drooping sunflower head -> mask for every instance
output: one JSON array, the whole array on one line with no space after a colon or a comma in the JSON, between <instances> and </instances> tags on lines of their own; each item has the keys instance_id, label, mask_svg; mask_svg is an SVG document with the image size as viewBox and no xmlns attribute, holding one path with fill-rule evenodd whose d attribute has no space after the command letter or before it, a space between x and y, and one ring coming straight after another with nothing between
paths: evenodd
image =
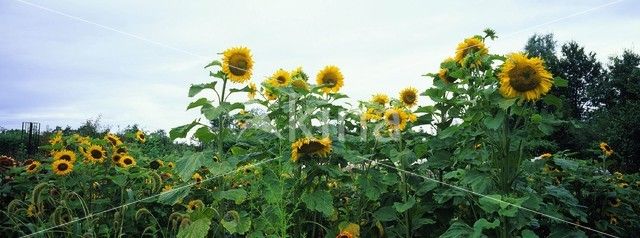
<instances>
[{"instance_id":1,"label":"drooping sunflower head","mask_svg":"<svg viewBox=\"0 0 640 238\"><path fill-rule=\"evenodd\" d=\"M330 153L332 149L332 142L329 137L325 137L321 139L306 137L308 138L301 138L294 142L291 146L292 150L291 159L293 162L297 162L301 157L306 156L317 156L322 158L326 158Z\"/></svg>"},{"instance_id":2,"label":"drooping sunflower head","mask_svg":"<svg viewBox=\"0 0 640 238\"><path fill-rule=\"evenodd\" d=\"M607 157L611 156L614 152L610 146L606 143L605 142L601 142L599 146L605 156Z\"/></svg>"},{"instance_id":3,"label":"drooping sunflower head","mask_svg":"<svg viewBox=\"0 0 640 238\"><path fill-rule=\"evenodd\" d=\"M410 108L416 105L417 103L418 98L417 89L413 87L409 87L402 90L399 95L401 100L406 107Z\"/></svg>"},{"instance_id":4,"label":"drooping sunflower head","mask_svg":"<svg viewBox=\"0 0 640 238\"><path fill-rule=\"evenodd\" d=\"M69 174L73 171L73 163L72 163L69 161L62 159L58 160L55 160L52 164L52 171L57 175L61 176L65 176Z\"/></svg>"},{"instance_id":5,"label":"drooping sunflower head","mask_svg":"<svg viewBox=\"0 0 640 238\"><path fill-rule=\"evenodd\" d=\"M248 90L247 95L250 100L253 100L255 98L257 91L257 87L255 83L251 82L248 86Z\"/></svg>"},{"instance_id":6,"label":"drooping sunflower head","mask_svg":"<svg viewBox=\"0 0 640 238\"><path fill-rule=\"evenodd\" d=\"M67 161L71 163L75 163L77 159L76 155L73 151L67 150L65 150L67 149L56 152L55 152L53 156L54 160L63 160Z\"/></svg>"},{"instance_id":7,"label":"drooping sunflower head","mask_svg":"<svg viewBox=\"0 0 640 238\"><path fill-rule=\"evenodd\" d=\"M301 79L294 79L291 84L294 88L301 89L299 90L309 91L309 87L307 82L305 80Z\"/></svg>"},{"instance_id":8,"label":"drooping sunflower head","mask_svg":"<svg viewBox=\"0 0 640 238\"><path fill-rule=\"evenodd\" d=\"M450 57L446 59L441 63L441 67L438 73L438 78L444 82L447 83L452 83L458 80L454 77L450 76L450 71L453 66L454 68L457 63L454 59Z\"/></svg>"},{"instance_id":9,"label":"drooping sunflower head","mask_svg":"<svg viewBox=\"0 0 640 238\"><path fill-rule=\"evenodd\" d=\"M252 74L253 63L254 64L250 50L246 47L235 47L225 50L223 54L222 70L229 78L232 82L239 83L243 83L248 80L249 80Z\"/></svg>"},{"instance_id":10,"label":"drooping sunflower head","mask_svg":"<svg viewBox=\"0 0 640 238\"><path fill-rule=\"evenodd\" d=\"M371 101L380 105L384 106L389 102L389 98L386 94L380 93L373 95Z\"/></svg>"},{"instance_id":11,"label":"drooping sunflower head","mask_svg":"<svg viewBox=\"0 0 640 238\"><path fill-rule=\"evenodd\" d=\"M480 67L482 63L480 58L488 54L488 50L485 45L482 39L477 37L472 37L466 39L462 42L458 44L456 51L455 58L456 62L465 67Z\"/></svg>"},{"instance_id":12,"label":"drooping sunflower head","mask_svg":"<svg viewBox=\"0 0 640 238\"><path fill-rule=\"evenodd\" d=\"M291 82L291 76L289 72L285 70L281 69L278 69L269 79L270 85L272 85L276 87L283 87L288 86Z\"/></svg>"},{"instance_id":13,"label":"drooping sunflower head","mask_svg":"<svg viewBox=\"0 0 640 238\"><path fill-rule=\"evenodd\" d=\"M308 77L304 71L303 71L302 67L299 66L290 72L292 78L299 78L306 81L308 78Z\"/></svg>"},{"instance_id":14,"label":"drooping sunflower head","mask_svg":"<svg viewBox=\"0 0 640 238\"><path fill-rule=\"evenodd\" d=\"M272 101L278 99L278 95L274 92L271 90L267 88L264 88L264 95L267 100Z\"/></svg>"},{"instance_id":15,"label":"drooping sunflower head","mask_svg":"<svg viewBox=\"0 0 640 238\"><path fill-rule=\"evenodd\" d=\"M408 119L408 117L407 113L403 110L394 108L391 108L386 110L384 114L384 118L389 129L396 130L404 130L406 127Z\"/></svg>"},{"instance_id":16,"label":"drooping sunflower head","mask_svg":"<svg viewBox=\"0 0 640 238\"><path fill-rule=\"evenodd\" d=\"M122 142L120 138L116 135L111 133L108 133L105 137L106 140L113 146L117 146L122 144Z\"/></svg>"},{"instance_id":17,"label":"drooping sunflower head","mask_svg":"<svg viewBox=\"0 0 640 238\"><path fill-rule=\"evenodd\" d=\"M187 208L187 209L189 212L194 211L200 208L204 207L204 205L203 201L198 199L199 200L193 200L188 203Z\"/></svg>"},{"instance_id":18,"label":"drooping sunflower head","mask_svg":"<svg viewBox=\"0 0 640 238\"><path fill-rule=\"evenodd\" d=\"M120 167L127 168L134 167L136 164L136 160L131 156L129 155L125 155L120 158L119 162L118 162Z\"/></svg>"},{"instance_id":19,"label":"drooping sunflower head","mask_svg":"<svg viewBox=\"0 0 640 238\"><path fill-rule=\"evenodd\" d=\"M139 130L135 133L136 140L137 139L139 142L144 143L146 141L146 137L143 131Z\"/></svg>"},{"instance_id":20,"label":"drooping sunflower head","mask_svg":"<svg viewBox=\"0 0 640 238\"><path fill-rule=\"evenodd\" d=\"M49 141L50 145L56 145L62 142L62 131L57 131L51 138Z\"/></svg>"},{"instance_id":21,"label":"drooping sunflower head","mask_svg":"<svg viewBox=\"0 0 640 238\"><path fill-rule=\"evenodd\" d=\"M90 161L95 162L102 163L107 156L102 146L96 145L92 145L86 151L86 156Z\"/></svg>"},{"instance_id":22,"label":"drooping sunflower head","mask_svg":"<svg viewBox=\"0 0 640 238\"><path fill-rule=\"evenodd\" d=\"M359 238L360 236L360 228L358 224L352 223L350 223L347 225L342 229L340 231L336 238Z\"/></svg>"},{"instance_id":23,"label":"drooping sunflower head","mask_svg":"<svg viewBox=\"0 0 640 238\"><path fill-rule=\"evenodd\" d=\"M156 170L163 166L164 164L164 162L160 160L154 160L150 162L149 165L150 168Z\"/></svg>"},{"instance_id":24,"label":"drooping sunflower head","mask_svg":"<svg viewBox=\"0 0 640 238\"><path fill-rule=\"evenodd\" d=\"M325 93L334 93L338 92L340 88L344 85L344 78L338 67L330 65L331 66L327 66L318 73L316 78L316 82L318 85L322 85L326 86L321 89Z\"/></svg>"},{"instance_id":25,"label":"drooping sunflower head","mask_svg":"<svg viewBox=\"0 0 640 238\"><path fill-rule=\"evenodd\" d=\"M544 67L542 59L537 57L529 58L523 53L513 53L508 55L505 63L503 64L501 73L499 75L500 85L499 92L506 98L514 98L519 96L528 101L533 101L537 100L542 96L548 93L552 86L553 85L552 76Z\"/></svg>"},{"instance_id":26,"label":"drooping sunflower head","mask_svg":"<svg viewBox=\"0 0 640 238\"><path fill-rule=\"evenodd\" d=\"M27 165L26 166L26 172L30 174L34 174L37 173L40 167L41 163L37 161L34 161Z\"/></svg>"}]
</instances>

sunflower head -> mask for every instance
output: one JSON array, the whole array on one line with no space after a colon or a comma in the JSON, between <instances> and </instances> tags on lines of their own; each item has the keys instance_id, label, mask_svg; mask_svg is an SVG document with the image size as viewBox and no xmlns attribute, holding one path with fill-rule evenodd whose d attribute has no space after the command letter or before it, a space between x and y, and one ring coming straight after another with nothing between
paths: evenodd
<instances>
[{"instance_id":1,"label":"sunflower head","mask_svg":"<svg viewBox=\"0 0 640 238\"><path fill-rule=\"evenodd\" d=\"M228 77L232 82L239 83L243 83L248 80L249 80L252 74L253 61L251 53L249 49L245 47L233 47L223 52L222 70Z\"/></svg>"},{"instance_id":2,"label":"sunflower head","mask_svg":"<svg viewBox=\"0 0 640 238\"><path fill-rule=\"evenodd\" d=\"M358 224L352 223L350 223L347 225L342 229L340 231L336 238L359 238L360 236L360 228Z\"/></svg>"},{"instance_id":3,"label":"sunflower head","mask_svg":"<svg viewBox=\"0 0 640 238\"><path fill-rule=\"evenodd\" d=\"M61 143L62 141L62 131L56 131L56 132L51 138L49 141L50 145L56 145Z\"/></svg>"},{"instance_id":4,"label":"sunflower head","mask_svg":"<svg viewBox=\"0 0 640 238\"><path fill-rule=\"evenodd\" d=\"M482 57L488 54L488 50L485 45L482 39L477 37L472 37L466 39L462 42L458 44L456 51L455 57L455 61L459 64L465 67L479 67L482 65L481 58Z\"/></svg>"},{"instance_id":5,"label":"sunflower head","mask_svg":"<svg viewBox=\"0 0 640 238\"><path fill-rule=\"evenodd\" d=\"M267 88L264 88L264 95L267 100L272 101L278 99L278 95L274 92L271 90Z\"/></svg>"},{"instance_id":6,"label":"sunflower head","mask_svg":"<svg viewBox=\"0 0 640 238\"><path fill-rule=\"evenodd\" d=\"M499 75L500 86L499 91L506 98L514 98L519 96L528 101L533 101L537 100L542 96L548 93L553 84L552 75L544 68L543 61L540 57L529 58L523 53L513 53L508 55L505 63L503 64L501 73Z\"/></svg>"},{"instance_id":7,"label":"sunflower head","mask_svg":"<svg viewBox=\"0 0 640 238\"><path fill-rule=\"evenodd\" d=\"M158 169L164 165L163 161L159 160L154 160L150 162L149 165L150 168L156 170Z\"/></svg>"},{"instance_id":8,"label":"sunflower head","mask_svg":"<svg viewBox=\"0 0 640 238\"><path fill-rule=\"evenodd\" d=\"M199 185L203 180L203 178L200 174L196 172L196 174L195 172L192 176L192 178L196 183L197 184Z\"/></svg>"},{"instance_id":9,"label":"sunflower head","mask_svg":"<svg viewBox=\"0 0 640 238\"><path fill-rule=\"evenodd\" d=\"M253 100L255 98L257 91L257 87L255 83L251 82L248 86L248 90L247 95L250 100Z\"/></svg>"},{"instance_id":10,"label":"sunflower head","mask_svg":"<svg viewBox=\"0 0 640 238\"><path fill-rule=\"evenodd\" d=\"M199 200L192 200L188 203L187 207L188 211L193 211L200 208L204 207L204 205L203 201L198 199Z\"/></svg>"},{"instance_id":11,"label":"sunflower head","mask_svg":"<svg viewBox=\"0 0 640 238\"><path fill-rule=\"evenodd\" d=\"M146 141L146 137L143 131L139 130L135 133L136 140L137 139L139 142L144 143Z\"/></svg>"},{"instance_id":12,"label":"sunflower head","mask_svg":"<svg viewBox=\"0 0 640 238\"><path fill-rule=\"evenodd\" d=\"M62 159L58 160L55 160L52 164L52 171L57 175L61 176L65 176L69 174L73 171L73 163L72 163L69 161Z\"/></svg>"},{"instance_id":13,"label":"sunflower head","mask_svg":"<svg viewBox=\"0 0 640 238\"><path fill-rule=\"evenodd\" d=\"M124 168L128 168L133 167L136 165L136 161L132 156L128 155L124 155L119 159L118 164L119 166Z\"/></svg>"},{"instance_id":14,"label":"sunflower head","mask_svg":"<svg viewBox=\"0 0 640 238\"><path fill-rule=\"evenodd\" d=\"M616 178L618 180L624 180L624 175L622 173L618 172L614 172L614 174L613 174Z\"/></svg>"},{"instance_id":15,"label":"sunflower head","mask_svg":"<svg viewBox=\"0 0 640 238\"><path fill-rule=\"evenodd\" d=\"M308 84L305 80L301 79L294 79L291 83L291 84L294 88L299 89L305 91L309 91L309 88Z\"/></svg>"},{"instance_id":16,"label":"sunflower head","mask_svg":"<svg viewBox=\"0 0 640 238\"><path fill-rule=\"evenodd\" d=\"M550 153L545 153L539 156L541 157L539 158L544 159L548 159L552 157L552 154Z\"/></svg>"},{"instance_id":17,"label":"sunflower head","mask_svg":"<svg viewBox=\"0 0 640 238\"><path fill-rule=\"evenodd\" d=\"M619 198L611 197L608 199L609 201L610 206L615 207L619 207L621 204L621 200Z\"/></svg>"},{"instance_id":18,"label":"sunflower head","mask_svg":"<svg viewBox=\"0 0 640 238\"><path fill-rule=\"evenodd\" d=\"M403 103L403 104L409 108L410 108L416 105L417 103L418 98L417 89L413 87L409 87L402 90L399 95L400 99Z\"/></svg>"},{"instance_id":19,"label":"sunflower head","mask_svg":"<svg viewBox=\"0 0 640 238\"><path fill-rule=\"evenodd\" d=\"M316 79L316 83L319 85L323 85L322 91L325 93L334 93L338 92L340 88L344 85L344 78L338 67L330 65L331 66L327 66L318 73Z\"/></svg>"},{"instance_id":20,"label":"sunflower head","mask_svg":"<svg viewBox=\"0 0 640 238\"><path fill-rule=\"evenodd\" d=\"M363 113L361 117L362 121L376 121L382 118L383 114L381 110L374 108L367 108L367 110Z\"/></svg>"},{"instance_id":21,"label":"sunflower head","mask_svg":"<svg viewBox=\"0 0 640 238\"><path fill-rule=\"evenodd\" d=\"M108 133L105 137L106 140L113 146L118 146L122 144L122 142L120 138L116 135L111 133Z\"/></svg>"},{"instance_id":22,"label":"sunflower head","mask_svg":"<svg viewBox=\"0 0 640 238\"><path fill-rule=\"evenodd\" d=\"M76 154L72 151L68 150L64 149L66 150L63 150L55 152L53 156L54 160L63 160L67 161L71 163L75 163L77 159Z\"/></svg>"},{"instance_id":23,"label":"sunflower head","mask_svg":"<svg viewBox=\"0 0 640 238\"><path fill-rule=\"evenodd\" d=\"M330 154L332 147L332 142L329 137L325 137L321 139L313 138L301 138L294 142L291 146L292 150L291 159L293 162L297 162L300 157L307 156L317 156L322 158L326 158Z\"/></svg>"},{"instance_id":24,"label":"sunflower head","mask_svg":"<svg viewBox=\"0 0 640 238\"><path fill-rule=\"evenodd\" d=\"M308 80L308 76L306 74L303 70L302 67L299 66L290 72L291 77L294 78L299 78L305 81Z\"/></svg>"},{"instance_id":25,"label":"sunflower head","mask_svg":"<svg viewBox=\"0 0 640 238\"><path fill-rule=\"evenodd\" d=\"M119 163L123 155L116 153L112 155L112 162L118 165L119 165Z\"/></svg>"},{"instance_id":26,"label":"sunflower head","mask_svg":"<svg viewBox=\"0 0 640 238\"><path fill-rule=\"evenodd\" d=\"M41 165L41 163L37 161L33 161L33 162L27 165L26 166L25 170L26 168L27 173L32 174L33 174L37 173Z\"/></svg>"},{"instance_id":27,"label":"sunflower head","mask_svg":"<svg viewBox=\"0 0 640 238\"><path fill-rule=\"evenodd\" d=\"M167 167L171 169L175 168L175 163L173 162L169 162L167 165Z\"/></svg>"},{"instance_id":28,"label":"sunflower head","mask_svg":"<svg viewBox=\"0 0 640 238\"><path fill-rule=\"evenodd\" d=\"M385 111L384 116L385 121L390 130L404 130L407 124L408 118L409 120L409 115L403 110L394 108L390 108Z\"/></svg>"},{"instance_id":29,"label":"sunflower head","mask_svg":"<svg viewBox=\"0 0 640 238\"><path fill-rule=\"evenodd\" d=\"M126 147L121 145L122 146L117 146L114 150L114 154L117 154L124 155L128 153L128 151Z\"/></svg>"},{"instance_id":30,"label":"sunflower head","mask_svg":"<svg viewBox=\"0 0 640 238\"><path fill-rule=\"evenodd\" d=\"M289 72L282 69L278 69L269 79L269 84L274 86L277 87L283 87L288 86L291 82L291 76Z\"/></svg>"},{"instance_id":31,"label":"sunflower head","mask_svg":"<svg viewBox=\"0 0 640 238\"><path fill-rule=\"evenodd\" d=\"M107 156L102 146L96 145L91 145L85 152L86 157L92 162L95 162L102 163Z\"/></svg>"},{"instance_id":32,"label":"sunflower head","mask_svg":"<svg viewBox=\"0 0 640 238\"><path fill-rule=\"evenodd\" d=\"M614 152L610 146L606 143L605 142L601 142L599 145L600 148L605 156L607 157L611 156Z\"/></svg>"},{"instance_id":33,"label":"sunflower head","mask_svg":"<svg viewBox=\"0 0 640 238\"><path fill-rule=\"evenodd\" d=\"M389 104L389 98L386 94L380 93L378 94L373 95L371 101L380 105L385 106L388 102Z\"/></svg>"}]
</instances>

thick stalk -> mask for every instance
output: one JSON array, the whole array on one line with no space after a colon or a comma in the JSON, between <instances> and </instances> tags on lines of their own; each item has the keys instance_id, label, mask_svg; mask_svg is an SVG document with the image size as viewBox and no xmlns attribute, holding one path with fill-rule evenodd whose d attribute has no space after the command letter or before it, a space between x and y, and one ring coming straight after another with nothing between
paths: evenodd
<instances>
[{"instance_id":1,"label":"thick stalk","mask_svg":"<svg viewBox=\"0 0 640 238\"><path fill-rule=\"evenodd\" d=\"M217 150L218 160L221 161L223 153L223 139L224 123L223 121L224 115L220 115L218 121L218 131ZM219 102L219 106L221 106L224 101L225 97L227 81L226 76L223 80L223 85L221 93Z\"/></svg>"}]
</instances>

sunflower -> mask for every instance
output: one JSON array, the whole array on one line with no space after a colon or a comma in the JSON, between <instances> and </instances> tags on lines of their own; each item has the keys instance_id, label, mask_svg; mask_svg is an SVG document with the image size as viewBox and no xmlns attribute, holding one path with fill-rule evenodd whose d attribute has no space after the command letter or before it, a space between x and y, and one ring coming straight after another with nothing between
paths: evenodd
<instances>
[{"instance_id":1,"label":"sunflower","mask_svg":"<svg viewBox=\"0 0 640 238\"><path fill-rule=\"evenodd\" d=\"M38 215L39 215L38 209L37 209L36 205L32 204L29 204L26 211L27 217L34 217Z\"/></svg>"},{"instance_id":2,"label":"sunflower","mask_svg":"<svg viewBox=\"0 0 640 238\"><path fill-rule=\"evenodd\" d=\"M307 82L301 79L294 79L291 83L291 84L294 88L301 89L305 91L309 91L309 87Z\"/></svg>"},{"instance_id":3,"label":"sunflower","mask_svg":"<svg viewBox=\"0 0 640 238\"><path fill-rule=\"evenodd\" d=\"M150 162L149 165L150 168L156 170L163 166L164 166L164 165L163 161L159 160L154 160Z\"/></svg>"},{"instance_id":4,"label":"sunflower","mask_svg":"<svg viewBox=\"0 0 640 238\"><path fill-rule=\"evenodd\" d=\"M621 200L619 198L615 198L611 197L607 200L609 200L609 205L612 207L619 207L621 204Z\"/></svg>"},{"instance_id":5,"label":"sunflower","mask_svg":"<svg viewBox=\"0 0 640 238\"><path fill-rule=\"evenodd\" d=\"M167 192L172 190L173 186L169 184L168 184L164 186L162 190L162 192Z\"/></svg>"},{"instance_id":6,"label":"sunflower","mask_svg":"<svg viewBox=\"0 0 640 238\"><path fill-rule=\"evenodd\" d=\"M52 164L52 169L55 174L61 176L65 176L69 174L73 171L73 163L63 159L59 159L61 160L55 160Z\"/></svg>"},{"instance_id":7,"label":"sunflower","mask_svg":"<svg viewBox=\"0 0 640 238\"><path fill-rule=\"evenodd\" d=\"M204 204L201 199L200 201L199 199L197 200L193 200L188 203L187 207L188 211L193 211L204 206Z\"/></svg>"},{"instance_id":8,"label":"sunflower","mask_svg":"<svg viewBox=\"0 0 640 238\"><path fill-rule=\"evenodd\" d=\"M90 161L95 162L102 163L107 156L102 146L97 145L93 145L91 146L90 146L85 155Z\"/></svg>"},{"instance_id":9,"label":"sunflower","mask_svg":"<svg viewBox=\"0 0 640 238\"><path fill-rule=\"evenodd\" d=\"M247 95L250 100L253 100L255 98L257 91L257 87L255 83L251 82L248 86L248 90Z\"/></svg>"},{"instance_id":10,"label":"sunflower","mask_svg":"<svg viewBox=\"0 0 640 238\"><path fill-rule=\"evenodd\" d=\"M192 176L192 178L196 183L196 185L200 185L203 180L203 178L200 174L196 172L196 174L195 172Z\"/></svg>"},{"instance_id":11,"label":"sunflower","mask_svg":"<svg viewBox=\"0 0 640 238\"><path fill-rule=\"evenodd\" d=\"M71 163L75 163L77 158L76 159L76 155L73 151L67 150L60 150L62 151L55 152L53 156L54 160L63 160L67 161Z\"/></svg>"},{"instance_id":12,"label":"sunflower","mask_svg":"<svg viewBox=\"0 0 640 238\"><path fill-rule=\"evenodd\" d=\"M438 77L446 83L452 83L457 79L455 78L450 76L449 73L449 69L445 68L441 68L438 73Z\"/></svg>"},{"instance_id":13,"label":"sunflower","mask_svg":"<svg viewBox=\"0 0 640 238\"><path fill-rule=\"evenodd\" d=\"M122 157L122 155L117 153L115 154L113 154L112 158L112 162L119 165L120 160Z\"/></svg>"},{"instance_id":14,"label":"sunflower","mask_svg":"<svg viewBox=\"0 0 640 238\"><path fill-rule=\"evenodd\" d=\"M278 98L277 94L276 94L270 90L266 88L264 90L264 95L266 99L270 101L275 100Z\"/></svg>"},{"instance_id":15,"label":"sunflower","mask_svg":"<svg viewBox=\"0 0 640 238\"><path fill-rule=\"evenodd\" d=\"M543 159L547 159L552 157L552 154L550 153L545 153L539 156L541 157L539 158Z\"/></svg>"},{"instance_id":16,"label":"sunflower","mask_svg":"<svg viewBox=\"0 0 640 238\"><path fill-rule=\"evenodd\" d=\"M383 106L387 104L389 102L389 98L386 94L381 93L373 95L371 101L375 103L379 104Z\"/></svg>"},{"instance_id":17,"label":"sunflower","mask_svg":"<svg viewBox=\"0 0 640 238\"><path fill-rule=\"evenodd\" d=\"M146 140L144 132L140 130L138 130L135 134L136 139L142 143L145 143L145 139Z\"/></svg>"},{"instance_id":18,"label":"sunflower","mask_svg":"<svg viewBox=\"0 0 640 238\"><path fill-rule=\"evenodd\" d=\"M105 135L105 139L109 141L109 143L113 146L117 146L122 144L122 142L120 138L116 135L111 133L107 133L109 134Z\"/></svg>"},{"instance_id":19,"label":"sunflower","mask_svg":"<svg viewBox=\"0 0 640 238\"><path fill-rule=\"evenodd\" d=\"M127 168L132 167L136 165L136 161L135 160L132 156L128 155L123 155L118 162L119 166L125 168Z\"/></svg>"},{"instance_id":20,"label":"sunflower","mask_svg":"<svg viewBox=\"0 0 640 238\"><path fill-rule=\"evenodd\" d=\"M479 67L482 63L480 57L484 56L488 54L488 49L486 48L482 39L476 37L472 37L464 40L463 42L459 43L456 50L455 59L456 62L463 66L475 67ZM471 55L474 54L473 59L476 59L472 62L467 62L470 59L469 55Z\"/></svg>"},{"instance_id":21,"label":"sunflower","mask_svg":"<svg viewBox=\"0 0 640 238\"><path fill-rule=\"evenodd\" d=\"M398 109L390 108L385 111L384 116L386 122L389 128L393 130L404 130L407 124L408 118L408 117L407 113L402 110Z\"/></svg>"},{"instance_id":22,"label":"sunflower","mask_svg":"<svg viewBox=\"0 0 640 238\"><path fill-rule=\"evenodd\" d=\"M114 151L114 154L119 154L123 155L127 154L128 151L126 147L121 145L121 146L116 147Z\"/></svg>"},{"instance_id":23,"label":"sunflower","mask_svg":"<svg viewBox=\"0 0 640 238\"><path fill-rule=\"evenodd\" d=\"M169 162L167 165L167 167L171 169L175 168L175 163L173 162Z\"/></svg>"},{"instance_id":24,"label":"sunflower","mask_svg":"<svg viewBox=\"0 0 640 238\"><path fill-rule=\"evenodd\" d=\"M614 172L614 174L613 174L616 178L616 179L620 180L624 180L624 175L622 173L618 172Z\"/></svg>"},{"instance_id":25,"label":"sunflower","mask_svg":"<svg viewBox=\"0 0 640 238\"><path fill-rule=\"evenodd\" d=\"M367 108L367 109L364 114L363 112L361 119L362 119L362 121L376 121L382 118L383 114L380 110L373 108Z\"/></svg>"},{"instance_id":26,"label":"sunflower","mask_svg":"<svg viewBox=\"0 0 640 238\"><path fill-rule=\"evenodd\" d=\"M619 189L620 188L624 189L628 187L628 183L623 183L625 182L621 183L620 183L616 185Z\"/></svg>"},{"instance_id":27,"label":"sunflower","mask_svg":"<svg viewBox=\"0 0 640 238\"><path fill-rule=\"evenodd\" d=\"M278 69L269 79L270 85L272 85L276 87L284 87L290 84L291 82L291 76L289 72L282 69Z\"/></svg>"},{"instance_id":28,"label":"sunflower","mask_svg":"<svg viewBox=\"0 0 640 238\"><path fill-rule=\"evenodd\" d=\"M359 225L353 223L349 223L347 226L340 230L340 233L335 237L338 238L358 238L360 235L360 229Z\"/></svg>"},{"instance_id":29,"label":"sunflower","mask_svg":"<svg viewBox=\"0 0 640 238\"><path fill-rule=\"evenodd\" d=\"M324 93L334 93L338 92L340 88L344 85L344 78L338 67L330 65L331 66L327 66L323 69L317 74L316 81L318 85L323 85L326 87L322 88Z\"/></svg>"},{"instance_id":30,"label":"sunflower","mask_svg":"<svg viewBox=\"0 0 640 238\"><path fill-rule=\"evenodd\" d=\"M249 49L245 47L233 47L235 48L230 48L223 52L223 57L222 70L229 78L232 82L239 83L243 83L248 80L249 80L252 74L253 61L251 53Z\"/></svg>"},{"instance_id":31,"label":"sunflower","mask_svg":"<svg viewBox=\"0 0 640 238\"><path fill-rule=\"evenodd\" d=\"M37 173L39 168L40 168L41 163L37 161L33 161L33 162L26 166L26 170L28 172L26 173L33 174Z\"/></svg>"},{"instance_id":32,"label":"sunflower","mask_svg":"<svg viewBox=\"0 0 640 238\"><path fill-rule=\"evenodd\" d=\"M56 145L62 142L62 131L57 131L53 137L49 140L49 143L52 145Z\"/></svg>"},{"instance_id":33,"label":"sunflower","mask_svg":"<svg viewBox=\"0 0 640 238\"><path fill-rule=\"evenodd\" d=\"M610 216L610 218L609 223L613 225L617 225L618 223L618 221L616 217L614 216Z\"/></svg>"},{"instance_id":34,"label":"sunflower","mask_svg":"<svg viewBox=\"0 0 640 238\"><path fill-rule=\"evenodd\" d=\"M606 157L607 157L611 156L614 152L610 146L606 143L605 142L601 142L599 146L602 151Z\"/></svg>"},{"instance_id":35,"label":"sunflower","mask_svg":"<svg viewBox=\"0 0 640 238\"><path fill-rule=\"evenodd\" d=\"M500 84L500 93L507 98L513 98L519 96L523 97L525 100L532 101L538 100L541 96L546 94L551 88L553 83L551 74L544 68L542 59L538 57L529 58L523 53L513 53L508 55L505 63L503 64L501 73L499 74Z\"/></svg>"},{"instance_id":36,"label":"sunflower","mask_svg":"<svg viewBox=\"0 0 640 238\"><path fill-rule=\"evenodd\" d=\"M417 93L417 89L413 87L409 87L402 90L399 95L400 95L400 99L406 106L410 108L416 105L417 103L418 96Z\"/></svg>"},{"instance_id":37,"label":"sunflower","mask_svg":"<svg viewBox=\"0 0 640 238\"><path fill-rule=\"evenodd\" d=\"M297 162L299 158L306 155L313 156L313 155L318 156L322 158L326 158L332 150L332 142L329 137L325 137L321 139L313 138L301 138L296 141L291 145L292 151L291 155L291 159L293 162Z\"/></svg>"}]
</instances>

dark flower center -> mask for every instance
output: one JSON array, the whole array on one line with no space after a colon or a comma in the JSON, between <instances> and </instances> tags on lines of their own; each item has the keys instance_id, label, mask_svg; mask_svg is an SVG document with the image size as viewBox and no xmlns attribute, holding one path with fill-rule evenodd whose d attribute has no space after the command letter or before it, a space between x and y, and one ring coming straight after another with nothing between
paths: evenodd
<instances>
[{"instance_id":1,"label":"dark flower center","mask_svg":"<svg viewBox=\"0 0 640 238\"><path fill-rule=\"evenodd\" d=\"M279 84L283 84L286 83L286 78L282 76L278 76L276 79Z\"/></svg>"},{"instance_id":2,"label":"dark flower center","mask_svg":"<svg viewBox=\"0 0 640 238\"><path fill-rule=\"evenodd\" d=\"M125 154L127 152L126 148L120 147L122 148L119 148L115 151L120 154Z\"/></svg>"},{"instance_id":3,"label":"dark flower center","mask_svg":"<svg viewBox=\"0 0 640 238\"><path fill-rule=\"evenodd\" d=\"M317 141L311 141L307 144L305 144L301 146L299 151L302 153L314 153L323 149L325 146L321 143Z\"/></svg>"},{"instance_id":4,"label":"dark flower center","mask_svg":"<svg viewBox=\"0 0 640 238\"><path fill-rule=\"evenodd\" d=\"M59 158L62 160L71 161L71 156L66 154L64 155L63 155Z\"/></svg>"},{"instance_id":5,"label":"dark flower center","mask_svg":"<svg viewBox=\"0 0 640 238\"><path fill-rule=\"evenodd\" d=\"M37 166L36 164L32 163L28 168L28 170L35 170Z\"/></svg>"},{"instance_id":6,"label":"dark flower center","mask_svg":"<svg viewBox=\"0 0 640 238\"><path fill-rule=\"evenodd\" d=\"M129 165L133 163L133 161L131 159L127 158L123 160L124 164Z\"/></svg>"},{"instance_id":7,"label":"dark flower center","mask_svg":"<svg viewBox=\"0 0 640 238\"><path fill-rule=\"evenodd\" d=\"M159 162L154 160L155 161L150 162L150 168L154 169L158 169L160 167L160 163Z\"/></svg>"},{"instance_id":8,"label":"dark flower center","mask_svg":"<svg viewBox=\"0 0 640 238\"><path fill-rule=\"evenodd\" d=\"M103 153L99 150L95 150L95 149L90 152L92 157L95 159L99 159L103 157Z\"/></svg>"},{"instance_id":9,"label":"dark flower center","mask_svg":"<svg viewBox=\"0 0 640 238\"><path fill-rule=\"evenodd\" d=\"M121 158L121 156L117 154L113 156L112 159L114 162L118 162Z\"/></svg>"},{"instance_id":10,"label":"dark flower center","mask_svg":"<svg viewBox=\"0 0 640 238\"><path fill-rule=\"evenodd\" d=\"M400 124L402 119L398 113L392 113L387 116L387 121L392 124L394 125L398 125Z\"/></svg>"},{"instance_id":11,"label":"dark flower center","mask_svg":"<svg viewBox=\"0 0 640 238\"><path fill-rule=\"evenodd\" d=\"M527 65L522 66L516 65L516 67L509 72L510 84L516 91L523 92L529 91L535 89L539 85L540 81L535 71L531 66Z\"/></svg>"},{"instance_id":12,"label":"dark flower center","mask_svg":"<svg viewBox=\"0 0 640 238\"><path fill-rule=\"evenodd\" d=\"M62 163L58 165L57 168L60 171L65 171L69 168L68 164L64 163Z\"/></svg>"},{"instance_id":13,"label":"dark flower center","mask_svg":"<svg viewBox=\"0 0 640 238\"><path fill-rule=\"evenodd\" d=\"M338 79L337 78L334 74L330 73L324 76L322 80L323 84L325 84L329 86L333 86L337 83Z\"/></svg>"},{"instance_id":14,"label":"dark flower center","mask_svg":"<svg viewBox=\"0 0 640 238\"><path fill-rule=\"evenodd\" d=\"M403 97L403 101L408 104L411 104L415 102L416 96L415 94L411 93L405 93Z\"/></svg>"},{"instance_id":15,"label":"dark flower center","mask_svg":"<svg viewBox=\"0 0 640 238\"><path fill-rule=\"evenodd\" d=\"M245 74L248 67L248 63L245 57L241 55L237 54L232 56L231 55L229 69L232 74L236 76L241 76Z\"/></svg>"},{"instance_id":16,"label":"dark flower center","mask_svg":"<svg viewBox=\"0 0 640 238\"><path fill-rule=\"evenodd\" d=\"M116 145L117 144L117 140L116 139L112 137L108 137L108 139L112 145Z\"/></svg>"}]
</instances>

